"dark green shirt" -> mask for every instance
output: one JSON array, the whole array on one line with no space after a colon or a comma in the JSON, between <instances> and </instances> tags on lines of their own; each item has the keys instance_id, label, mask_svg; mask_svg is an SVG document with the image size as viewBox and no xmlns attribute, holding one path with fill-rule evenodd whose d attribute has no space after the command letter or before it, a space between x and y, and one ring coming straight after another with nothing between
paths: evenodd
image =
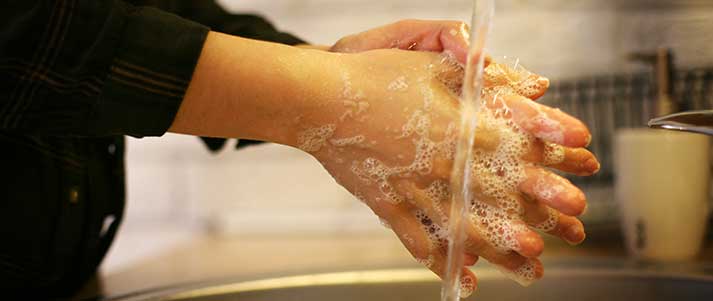
<instances>
[{"instance_id":1,"label":"dark green shirt","mask_svg":"<svg viewBox=\"0 0 713 301\"><path fill-rule=\"evenodd\" d=\"M0 5L0 155L2 162L0 189L0 290L4 293L40 294L52 296L69 294L94 273L111 243L122 215L124 203L123 136L162 136L173 121L191 77L209 29L251 38L291 44L301 43L299 39L278 31L262 18L251 15L230 15L208 0L180 1L59 0L49 1L7 0Z\"/></svg>"}]
</instances>

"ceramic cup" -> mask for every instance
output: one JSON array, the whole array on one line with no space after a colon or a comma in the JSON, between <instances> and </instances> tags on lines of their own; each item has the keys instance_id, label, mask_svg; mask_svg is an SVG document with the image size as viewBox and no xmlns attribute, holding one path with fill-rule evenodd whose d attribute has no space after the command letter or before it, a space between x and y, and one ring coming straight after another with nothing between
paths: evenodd
<instances>
[{"instance_id":1,"label":"ceramic cup","mask_svg":"<svg viewBox=\"0 0 713 301\"><path fill-rule=\"evenodd\" d=\"M628 250L635 258L666 261L673 260L687 260L695 257L701 249L709 208L709 137L704 135L642 128L640 129L624 129L616 132L614 142L615 196L619 206L623 232Z\"/></svg>"}]
</instances>

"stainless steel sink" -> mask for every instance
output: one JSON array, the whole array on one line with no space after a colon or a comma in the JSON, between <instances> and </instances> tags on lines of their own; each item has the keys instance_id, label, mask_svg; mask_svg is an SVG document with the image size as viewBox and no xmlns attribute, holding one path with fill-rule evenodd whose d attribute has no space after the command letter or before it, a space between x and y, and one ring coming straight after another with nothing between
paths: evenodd
<instances>
[{"instance_id":1,"label":"stainless steel sink","mask_svg":"<svg viewBox=\"0 0 713 301\"><path fill-rule=\"evenodd\" d=\"M545 278L529 287L521 287L491 268L475 269L479 279L479 290L467 300L546 300L550 301L561 300L603 301L632 300L713 300L713 276L709 265L695 264L662 266L613 263L604 264L560 264L547 270ZM341 301L362 300L407 300L411 301L428 300L432 301L439 300L440 281L425 269L392 269L386 270L356 271L302 275L258 280L204 284L160 290L119 298L112 300L226 300L243 301L337 300Z\"/></svg>"}]
</instances>

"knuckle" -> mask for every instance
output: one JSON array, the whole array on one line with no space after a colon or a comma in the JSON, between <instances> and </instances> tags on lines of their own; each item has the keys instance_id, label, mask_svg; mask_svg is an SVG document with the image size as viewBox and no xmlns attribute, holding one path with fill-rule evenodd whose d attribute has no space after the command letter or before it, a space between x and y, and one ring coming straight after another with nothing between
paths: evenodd
<instances>
[{"instance_id":1,"label":"knuckle","mask_svg":"<svg viewBox=\"0 0 713 301\"><path fill-rule=\"evenodd\" d=\"M449 26L453 28L463 28L468 29L469 27L470 26L466 23L462 21L447 21Z\"/></svg>"},{"instance_id":2,"label":"knuckle","mask_svg":"<svg viewBox=\"0 0 713 301\"><path fill-rule=\"evenodd\" d=\"M414 25L417 21L414 19L403 19L396 22L392 24L397 27L409 27Z\"/></svg>"}]
</instances>

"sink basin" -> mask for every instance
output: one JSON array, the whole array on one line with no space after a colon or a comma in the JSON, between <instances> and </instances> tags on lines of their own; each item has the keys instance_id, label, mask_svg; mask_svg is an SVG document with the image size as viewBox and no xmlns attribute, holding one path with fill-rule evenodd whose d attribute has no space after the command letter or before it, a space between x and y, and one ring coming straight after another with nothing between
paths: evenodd
<instances>
[{"instance_id":1,"label":"sink basin","mask_svg":"<svg viewBox=\"0 0 713 301\"><path fill-rule=\"evenodd\" d=\"M491 268L475 269L479 279L479 289L467 300L549 300L613 301L622 300L713 300L713 274L697 265L696 272L682 271L679 264L672 269L655 266L636 266L616 264L562 265L547 269L545 278L528 287L522 287ZM110 300L191 300L256 301L327 300L352 301L407 300L411 301L428 300L439 300L440 282L433 274L424 269L392 269L386 270L357 271L302 275L258 280L201 284L142 293Z\"/></svg>"}]
</instances>

